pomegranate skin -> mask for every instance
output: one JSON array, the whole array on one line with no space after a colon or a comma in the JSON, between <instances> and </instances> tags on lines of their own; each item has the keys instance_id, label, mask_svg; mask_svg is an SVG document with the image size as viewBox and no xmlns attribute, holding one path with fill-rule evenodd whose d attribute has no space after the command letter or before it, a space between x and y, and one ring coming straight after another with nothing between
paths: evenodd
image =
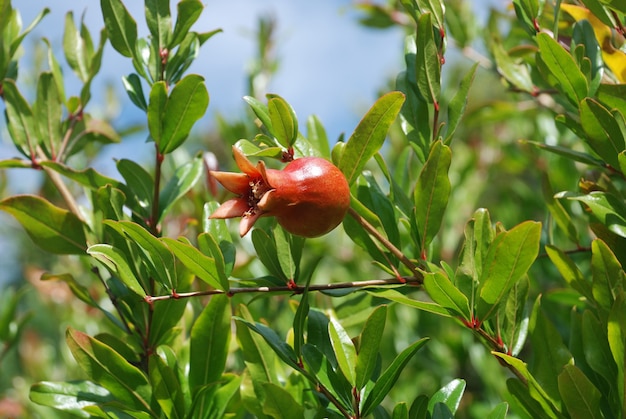
<instances>
[{"instance_id":1,"label":"pomegranate skin","mask_svg":"<svg viewBox=\"0 0 626 419\"><path fill-rule=\"evenodd\" d=\"M346 178L340 170L327 160L316 157L302 157L292 161L282 170L266 169L267 182L273 187L259 203L259 207L268 215L273 215L284 229L293 234L305 237L316 237L326 234L338 226L343 220L350 204L350 190Z\"/></svg>"},{"instance_id":2,"label":"pomegranate skin","mask_svg":"<svg viewBox=\"0 0 626 419\"><path fill-rule=\"evenodd\" d=\"M233 147L233 155L241 173L209 171L209 177L216 180L237 196L224 202L209 218L222 219L241 217L239 232L242 237L247 234L260 217L274 216L282 227L292 234L307 237L317 237L328 233L341 223L350 205L350 190L347 180L341 171L327 160L316 157L305 157L292 160L283 170L269 169L260 160L255 167L238 148Z\"/></svg>"}]
</instances>

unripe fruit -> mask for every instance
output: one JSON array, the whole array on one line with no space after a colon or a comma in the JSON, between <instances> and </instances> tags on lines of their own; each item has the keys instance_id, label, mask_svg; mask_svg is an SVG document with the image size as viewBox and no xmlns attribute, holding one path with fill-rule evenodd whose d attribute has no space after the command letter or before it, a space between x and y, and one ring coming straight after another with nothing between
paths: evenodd
<instances>
[{"instance_id":1,"label":"unripe fruit","mask_svg":"<svg viewBox=\"0 0 626 419\"><path fill-rule=\"evenodd\" d=\"M261 160L255 167L237 148L233 147L234 158L243 173L211 172L212 176L216 179L227 189L239 196L224 203L209 218L225 218L242 217L240 225L240 235L244 236L260 216L275 216L279 224L287 231L293 234L305 237L316 237L328 233L341 223L350 205L350 189L345 177L339 169L327 160L316 157L304 157L293 160L282 170L268 169Z\"/></svg>"}]
</instances>

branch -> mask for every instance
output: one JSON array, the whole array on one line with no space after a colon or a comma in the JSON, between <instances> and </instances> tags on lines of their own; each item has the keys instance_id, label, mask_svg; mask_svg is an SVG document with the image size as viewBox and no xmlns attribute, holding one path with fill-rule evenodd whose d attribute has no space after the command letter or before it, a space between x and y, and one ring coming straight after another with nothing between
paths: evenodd
<instances>
[{"instance_id":1,"label":"branch","mask_svg":"<svg viewBox=\"0 0 626 419\"><path fill-rule=\"evenodd\" d=\"M288 285L272 287L265 286L261 287L251 287L231 288L227 291L215 289L204 291L200 291L181 293L174 291L171 294L159 296L147 296L143 299L150 304L159 301L174 299L188 298L211 295L225 294L231 296L236 294L253 293L267 293L288 292L294 294L303 294L307 288L306 286L293 284L294 285ZM309 285L308 291L324 291L340 289L373 287L395 285L413 284L418 286L422 284L422 279L415 277L403 277L399 278L394 278L337 283L313 285Z\"/></svg>"},{"instance_id":2,"label":"branch","mask_svg":"<svg viewBox=\"0 0 626 419\"><path fill-rule=\"evenodd\" d=\"M353 209L354 208L349 207L348 212L363 228L386 248L411 271L421 286L423 279L423 272L400 250L384 236L372 225Z\"/></svg>"}]
</instances>

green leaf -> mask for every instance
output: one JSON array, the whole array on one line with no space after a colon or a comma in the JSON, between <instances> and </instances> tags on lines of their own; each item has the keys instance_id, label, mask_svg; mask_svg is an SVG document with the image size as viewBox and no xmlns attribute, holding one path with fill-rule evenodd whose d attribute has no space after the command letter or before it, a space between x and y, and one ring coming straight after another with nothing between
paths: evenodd
<instances>
[{"instance_id":1,"label":"green leaf","mask_svg":"<svg viewBox=\"0 0 626 419\"><path fill-rule=\"evenodd\" d=\"M383 400L393 387L404 368L415 354L430 338L424 338L415 342L405 349L396 357L392 363L382 374L376 382L364 402L361 411L364 417L370 414Z\"/></svg>"},{"instance_id":2,"label":"green leaf","mask_svg":"<svg viewBox=\"0 0 626 419\"><path fill-rule=\"evenodd\" d=\"M297 370L302 372L301 368L297 365L295 354L292 348L284 341L280 338L276 332L265 325L258 322L254 323L243 318L239 317L233 317L238 321L242 323L252 330L261 335L279 358L286 364ZM273 369L275 367L271 366L269 367Z\"/></svg>"},{"instance_id":3,"label":"green leaf","mask_svg":"<svg viewBox=\"0 0 626 419\"><path fill-rule=\"evenodd\" d=\"M451 150L440 141L436 141L433 145L429 154L428 159L421 172L414 191L415 212L418 231L414 233L419 235L418 242L421 246L422 254L425 254L427 248L439 230L445 213L451 188L448 173L451 161Z\"/></svg>"},{"instance_id":4,"label":"green leaf","mask_svg":"<svg viewBox=\"0 0 626 419\"><path fill-rule=\"evenodd\" d=\"M559 200L554 199L554 193L550 184L550 181L547 175L545 175L542 182L543 198L550 213L557 225L567 236L571 241L577 244L579 243L579 237L578 232L570 214L565 209Z\"/></svg>"},{"instance_id":5,"label":"green leaf","mask_svg":"<svg viewBox=\"0 0 626 419\"><path fill-rule=\"evenodd\" d=\"M110 392L104 388L97 385L90 381L83 381L53 382L42 381L31 386L29 396L31 401L40 405L52 407L72 414L78 417L87 418L91 417L83 408L90 405L96 405L108 403L114 401L114 398Z\"/></svg>"},{"instance_id":6,"label":"green leaf","mask_svg":"<svg viewBox=\"0 0 626 419\"><path fill-rule=\"evenodd\" d=\"M135 53L137 38L137 26L135 21L121 1L122 0L101 0L101 7L104 20L112 46L122 55L126 57L133 57L137 54Z\"/></svg>"},{"instance_id":7,"label":"green leaf","mask_svg":"<svg viewBox=\"0 0 626 419\"><path fill-rule=\"evenodd\" d=\"M220 379L225 367L229 351L231 332L231 310L229 297L225 295L213 295L194 324L191 331L190 356L189 385L193 394L197 394L202 386L216 382Z\"/></svg>"},{"instance_id":8,"label":"green leaf","mask_svg":"<svg viewBox=\"0 0 626 419\"><path fill-rule=\"evenodd\" d=\"M312 115L307 118L307 138L310 143L313 144L314 148L319 151L321 156L329 160L331 156L330 150L330 146L325 128L324 127L318 117L314 115Z\"/></svg>"},{"instance_id":9,"label":"green leaf","mask_svg":"<svg viewBox=\"0 0 626 419\"><path fill-rule=\"evenodd\" d=\"M87 249L85 232L86 226L77 216L66 210L56 207L46 200L35 195L14 195L0 201L0 209L14 216L34 242L43 249L49 252L57 254L76 254L83 255Z\"/></svg>"},{"instance_id":10,"label":"green leaf","mask_svg":"<svg viewBox=\"0 0 626 419\"><path fill-rule=\"evenodd\" d=\"M81 37L81 34L75 25L73 14L70 10L66 15L65 20L65 29L63 39L63 47L66 59L70 67L78 76L82 82L86 82L89 78L88 65L87 60L91 58L87 53L86 48L86 40Z\"/></svg>"},{"instance_id":11,"label":"green leaf","mask_svg":"<svg viewBox=\"0 0 626 419\"><path fill-rule=\"evenodd\" d=\"M566 365L558 377L558 385L561 397L566 408L572 419L599 419L603 417L600 407L601 393L585 375L580 369L573 365Z\"/></svg>"},{"instance_id":12,"label":"green leaf","mask_svg":"<svg viewBox=\"0 0 626 419\"><path fill-rule=\"evenodd\" d=\"M169 0L145 0L145 12L147 25L153 39L156 43L159 50L167 49L172 35L171 14L169 4Z\"/></svg>"},{"instance_id":13,"label":"green leaf","mask_svg":"<svg viewBox=\"0 0 626 419\"><path fill-rule=\"evenodd\" d=\"M166 116L166 107L168 102L166 82L160 81L153 84L150 91L149 101L147 107L147 118L150 135L158 146L160 151L163 146L164 138L164 120ZM167 118L171 118L171 115L167 115Z\"/></svg>"},{"instance_id":14,"label":"green leaf","mask_svg":"<svg viewBox=\"0 0 626 419\"><path fill-rule=\"evenodd\" d=\"M557 379L564 366L573 362L573 357L563 342L561 336L556 328L546 317L541 309L541 297L537 297L530 319L529 329L530 331L530 338L533 348L536 348L530 368L532 374L552 400L559 400L559 393Z\"/></svg>"},{"instance_id":15,"label":"green leaf","mask_svg":"<svg viewBox=\"0 0 626 419\"><path fill-rule=\"evenodd\" d=\"M607 335L608 331L605 324L601 323L590 310L584 310L582 317L582 342L584 358L591 369L603 377L609 383L615 382L618 372L617 366L613 358Z\"/></svg>"},{"instance_id":16,"label":"green leaf","mask_svg":"<svg viewBox=\"0 0 626 419\"><path fill-rule=\"evenodd\" d=\"M68 328L66 335L67 344L77 362L88 377L106 389L120 402L129 407L154 414L150 406L151 394L150 388L147 378L139 369L132 365L110 347L81 332Z\"/></svg>"},{"instance_id":17,"label":"green leaf","mask_svg":"<svg viewBox=\"0 0 626 419\"><path fill-rule=\"evenodd\" d=\"M619 400L621 411L624 412L626 407L626 397L625 393L626 389L626 378L625 374L626 354L626 294L622 291L617 297L609 313L608 320L608 341L613 358L617 366L617 393Z\"/></svg>"},{"instance_id":18,"label":"green leaf","mask_svg":"<svg viewBox=\"0 0 626 419\"><path fill-rule=\"evenodd\" d=\"M306 322L309 312L310 307L309 302L309 286L312 276L309 276L303 293L295 313L293 321L293 344L294 352L298 360L302 358L302 348L305 343L306 329Z\"/></svg>"},{"instance_id":19,"label":"green leaf","mask_svg":"<svg viewBox=\"0 0 626 419\"><path fill-rule=\"evenodd\" d=\"M107 266L112 273L116 274L119 279L133 292L142 297L147 294L136 277L125 256L119 249L107 244L98 244L90 246L87 250L87 253Z\"/></svg>"},{"instance_id":20,"label":"green leaf","mask_svg":"<svg viewBox=\"0 0 626 419\"><path fill-rule=\"evenodd\" d=\"M506 419L508 411L508 404L505 402L503 402L499 404L488 414L487 419Z\"/></svg>"},{"instance_id":21,"label":"green leaf","mask_svg":"<svg viewBox=\"0 0 626 419\"><path fill-rule=\"evenodd\" d=\"M469 302L466 296L457 288L453 284L448 277L438 272L425 275L424 280L424 286L430 297L433 301L446 309L453 316L459 316L468 321L470 320L470 313Z\"/></svg>"},{"instance_id":22,"label":"green leaf","mask_svg":"<svg viewBox=\"0 0 626 419\"><path fill-rule=\"evenodd\" d=\"M598 102L590 98L586 98L580 102L580 121L583 129L587 135L587 143L602 159L615 168L619 168L618 154L623 151L625 147L624 134L621 129L624 125L624 119L622 114L617 111L612 113Z\"/></svg>"},{"instance_id":23,"label":"green leaf","mask_svg":"<svg viewBox=\"0 0 626 419\"><path fill-rule=\"evenodd\" d=\"M545 249L548 256L568 284L586 298L593 302L593 296L590 282L586 279L580 270L569 256L559 249L551 245L546 245Z\"/></svg>"},{"instance_id":24,"label":"green leaf","mask_svg":"<svg viewBox=\"0 0 626 419\"><path fill-rule=\"evenodd\" d=\"M417 42L416 67L416 74L417 86L420 94L425 101L434 105L437 110L439 106L438 103L441 90L441 66L439 52L434 37L432 17L432 13L424 13L419 17L416 42Z\"/></svg>"},{"instance_id":25,"label":"green leaf","mask_svg":"<svg viewBox=\"0 0 626 419\"><path fill-rule=\"evenodd\" d=\"M438 304L412 299L397 291L392 289L383 289L381 290L368 290L367 292L379 297L415 308L442 316L446 317L450 317L449 311Z\"/></svg>"},{"instance_id":26,"label":"green leaf","mask_svg":"<svg viewBox=\"0 0 626 419\"><path fill-rule=\"evenodd\" d=\"M594 239L591 245L592 255L591 260L592 282L592 290L594 299L602 309L608 312L611 308L617 295L624 290L626 283L625 275L621 265L611 250L604 241L598 239Z\"/></svg>"},{"instance_id":27,"label":"green leaf","mask_svg":"<svg viewBox=\"0 0 626 419\"><path fill-rule=\"evenodd\" d=\"M171 50L181 43L190 30L191 26L197 21L204 7L200 0L183 0L177 3L177 18L169 48Z\"/></svg>"},{"instance_id":28,"label":"green leaf","mask_svg":"<svg viewBox=\"0 0 626 419\"><path fill-rule=\"evenodd\" d=\"M623 201L608 193L595 191L585 195L568 195L569 199L577 200L582 202L589 207L594 217L608 228L612 232L622 237L626 237L626 205Z\"/></svg>"},{"instance_id":29,"label":"green leaf","mask_svg":"<svg viewBox=\"0 0 626 419\"><path fill-rule=\"evenodd\" d=\"M340 323L335 318L331 318L328 326L329 328L329 335L334 353L341 371L352 387L356 387L356 374L355 370L357 361L356 349L352 341L347 333Z\"/></svg>"},{"instance_id":30,"label":"green leaf","mask_svg":"<svg viewBox=\"0 0 626 419\"><path fill-rule=\"evenodd\" d=\"M459 379L454 379L436 392L430 399L428 403L428 409L431 413L437 403L443 403L449 408L451 413L455 414L459 406L466 387L466 383L465 380Z\"/></svg>"},{"instance_id":31,"label":"green leaf","mask_svg":"<svg viewBox=\"0 0 626 419\"><path fill-rule=\"evenodd\" d=\"M288 279L295 279L298 266L298 262L294 258L292 251L292 245L297 239L288 233L281 227L277 225L273 231L274 233L274 238L276 245L277 258L282 271ZM302 244L302 240L298 241ZM293 250L297 253L297 249Z\"/></svg>"},{"instance_id":32,"label":"green leaf","mask_svg":"<svg viewBox=\"0 0 626 419\"><path fill-rule=\"evenodd\" d=\"M477 318L481 321L485 321L496 312L497 308L512 287L528 270L538 255L541 230L541 224L537 222L527 221L518 225L507 232L503 232L496 236L489 249L483 264L482 274L480 280L480 298L477 309Z\"/></svg>"},{"instance_id":33,"label":"green leaf","mask_svg":"<svg viewBox=\"0 0 626 419\"><path fill-rule=\"evenodd\" d=\"M565 157L574 161L576 161L592 166L605 167L604 162L595 157L591 156L590 154L578 151L572 149L567 147L548 145L544 143L535 142L531 141L521 140L520 143L525 144L529 144L546 151Z\"/></svg>"},{"instance_id":34,"label":"green leaf","mask_svg":"<svg viewBox=\"0 0 626 419\"><path fill-rule=\"evenodd\" d=\"M39 136L36 130L36 125L32 109L26 100L19 91L13 80L5 79L2 85L4 102L6 106L5 114L7 122L7 128L16 147L28 158L36 158L35 148L39 141Z\"/></svg>"},{"instance_id":35,"label":"green leaf","mask_svg":"<svg viewBox=\"0 0 626 419\"><path fill-rule=\"evenodd\" d=\"M231 241L221 240L219 245L214 236L208 233L202 233L197 237L199 249L206 255L210 257L214 260L215 265L221 287L220 289L228 290L230 285L228 279L234 266L235 258L235 248Z\"/></svg>"},{"instance_id":36,"label":"green leaf","mask_svg":"<svg viewBox=\"0 0 626 419\"><path fill-rule=\"evenodd\" d=\"M282 270L278 257L276 245L275 241L264 231L259 228L252 230L251 238L258 257L265 267L269 270L270 274L286 282L289 279Z\"/></svg>"},{"instance_id":37,"label":"green leaf","mask_svg":"<svg viewBox=\"0 0 626 419\"><path fill-rule=\"evenodd\" d=\"M268 106L261 102L255 98L250 96L244 96L243 99L250 107L253 111L257 117L269 132L273 132L273 127L272 122L269 111Z\"/></svg>"},{"instance_id":38,"label":"green leaf","mask_svg":"<svg viewBox=\"0 0 626 419\"><path fill-rule=\"evenodd\" d=\"M291 417L296 418L305 417L304 412L304 407L294 399L292 395L285 389L273 383L262 383L263 388L265 393L265 397L263 401L263 413L275 418L280 418Z\"/></svg>"},{"instance_id":39,"label":"green leaf","mask_svg":"<svg viewBox=\"0 0 626 419\"><path fill-rule=\"evenodd\" d=\"M402 403L397 403L394 407L392 414L391 419L409 419L409 410L406 402L400 402Z\"/></svg>"},{"instance_id":40,"label":"green leaf","mask_svg":"<svg viewBox=\"0 0 626 419\"><path fill-rule=\"evenodd\" d=\"M40 74L37 86L37 98L33 108L33 113L37 126L37 130L41 136L41 141L44 145L52 159L56 159L61 145L62 136L61 129L61 121L63 112L61 99L52 73L45 72Z\"/></svg>"},{"instance_id":41,"label":"green leaf","mask_svg":"<svg viewBox=\"0 0 626 419\"><path fill-rule=\"evenodd\" d=\"M209 96L202 76L191 74L185 77L175 85L166 103L163 116L163 122L162 141L158 143L159 150L162 154L166 154L170 153L180 146L186 139L196 121L204 115L209 103Z\"/></svg>"},{"instance_id":42,"label":"green leaf","mask_svg":"<svg viewBox=\"0 0 626 419\"><path fill-rule=\"evenodd\" d=\"M473 82L476 71L478 67L478 63L475 63L461 81L459 89L450 102L448 106L448 117L446 135L444 144L449 145L458 126L465 112L468 99L469 90Z\"/></svg>"},{"instance_id":43,"label":"green leaf","mask_svg":"<svg viewBox=\"0 0 626 419\"><path fill-rule=\"evenodd\" d=\"M158 222L161 223L174 204L190 190L197 183L201 176L203 171L203 164L201 156L199 154L190 161L179 167L176 170L162 190L159 196L159 215Z\"/></svg>"},{"instance_id":44,"label":"green leaf","mask_svg":"<svg viewBox=\"0 0 626 419\"><path fill-rule=\"evenodd\" d=\"M361 333L360 340L356 362L355 375L356 388L360 390L365 387L369 380L371 380L378 358L379 350L383 335L387 313L387 306L383 305L378 307L371 313L366 322Z\"/></svg>"},{"instance_id":45,"label":"green leaf","mask_svg":"<svg viewBox=\"0 0 626 419\"><path fill-rule=\"evenodd\" d=\"M222 287L216 267L215 260L205 255L196 248L191 245L184 242L168 238L160 238L181 262L186 267L195 275L214 288L225 291L227 290Z\"/></svg>"},{"instance_id":46,"label":"green leaf","mask_svg":"<svg viewBox=\"0 0 626 419\"><path fill-rule=\"evenodd\" d=\"M268 105L267 105L272 128L272 132L275 136L279 144L286 148L292 147L298 135L298 122L295 112L289 103L279 96L272 94L268 94Z\"/></svg>"},{"instance_id":47,"label":"green leaf","mask_svg":"<svg viewBox=\"0 0 626 419\"><path fill-rule=\"evenodd\" d=\"M538 57L550 72L550 75L545 75L550 83L564 94L569 99L571 103L577 106L588 94L588 85L585 77L577 66L573 58L559 43L546 33L542 32L536 36L537 43L539 47Z\"/></svg>"},{"instance_id":48,"label":"green leaf","mask_svg":"<svg viewBox=\"0 0 626 419\"><path fill-rule=\"evenodd\" d=\"M143 210L141 213L147 216L152 208L154 191L154 181L151 175L141 166L133 160L122 159L116 162L117 169L126 182L128 193L128 200L137 204L132 206L135 211Z\"/></svg>"},{"instance_id":49,"label":"green leaf","mask_svg":"<svg viewBox=\"0 0 626 419\"><path fill-rule=\"evenodd\" d=\"M153 396L157 401L163 412L167 418L177 419L181 419L185 417L185 408L184 397L181 386L175 371L169 366L165 362L161 357L157 355L149 356L149 373Z\"/></svg>"},{"instance_id":50,"label":"green leaf","mask_svg":"<svg viewBox=\"0 0 626 419\"><path fill-rule=\"evenodd\" d=\"M400 92L391 92L378 99L359 123L345 146L340 160L338 164L339 169L343 172L347 179L349 184L352 185L360 174L365 165L379 150L382 146L386 137L389 128L397 116L404 102L405 96Z\"/></svg>"},{"instance_id":51,"label":"green leaf","mask_svg":"<svg viewBox=\"0 0 626 419\"><path fill-rule=\"evenodd\" d=\"M127 221L121 221L105 220L103 223L129 239L137 245L142 251L144 256L143 261L150 270L153 277L164 287L171 290L177 288L177 282L174 256L167 246L152 235L144 228L135 223Z\"/></svg>"},{"instance_id":52,"label":"green leaf","mask_svg":"<svg viewBox=\"0 0 626 419\"><path fill-rule=\"evenodd\" d=\"M143 90L140 78L136 73L132 73L127 76L121 78L125 89L131 101L138 107L143 111L147 111L148 107ZM157 100L156 96L154 100Z\"/></svg>"}]
</instances>

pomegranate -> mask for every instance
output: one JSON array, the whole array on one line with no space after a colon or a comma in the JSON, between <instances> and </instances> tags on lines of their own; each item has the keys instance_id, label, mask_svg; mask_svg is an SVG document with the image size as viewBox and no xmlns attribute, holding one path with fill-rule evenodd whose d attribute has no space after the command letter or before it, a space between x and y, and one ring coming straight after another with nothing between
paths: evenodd
<instances>
[{"instance_id":1,"label":"pomegranate","mask_svg":"<svg viewBox=\"0 0 626 419\"><path fill-rule=\"evenodd\" d=\"M238 196L225 202L209 217L221 219L241 217L239 233L242 237L250 230L260 216L274 216L282 227L292 234L307 237L316 237L328 233L341 223L350 205L350 191L346 178L338 168L325 159L316 157L306 157L298 158L290 162L281 170L267 168L262 160L255 167L238 148L233 147L234 158L242 173L211 171L210 175Z\"/></svg>"}]
</instances>

